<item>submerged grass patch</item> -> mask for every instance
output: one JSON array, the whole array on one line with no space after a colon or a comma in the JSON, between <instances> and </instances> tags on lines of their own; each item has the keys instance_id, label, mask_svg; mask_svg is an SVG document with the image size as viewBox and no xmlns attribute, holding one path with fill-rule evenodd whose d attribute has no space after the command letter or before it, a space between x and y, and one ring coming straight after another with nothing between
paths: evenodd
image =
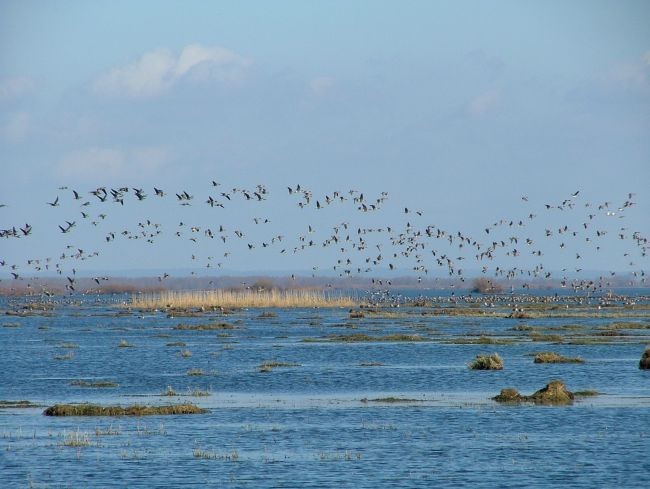
<instances>
[{"instance_id":1,"label":"submerged grass patch","mask_svg":"<svg viewBox=\"0 0 650 489\"><path fill-rule=\"evenodd\" d=\"M53 357L56 360L72 360L74 357L74 353L71 351L65 354L58 354Z\"/></svg>"},{"instance_id":2,"label":"submerged grass patch","mask_svg":"<svg viewBox=\"0 0 650 489\"><path fill-rule=\"evenodd\" d=\"M419 399L405 398L389 396L389 397L370 399L364 398L360 400L363 403L373 402L380 403L407 403L424 402L424 399Z\"/></svg>"},{"instance_id":3,"label":"submerged grass patch","mask_svg":"<svg viewBox=\"0 0 650 489\"><path fill-rule=\"evenodd\" d=\"M455 338L445 341L445 343L456 344L467 344L490 345L508 345L516 343L516 340L507 338L495 338L487 336L481 336L477 338Z\"/></svg>"},{"instance_id":4,"label":"submerged grass patch","mask_svg":"<svg viewBox=\"0 0 650 489\"><path fill-rule=\"evenodd\" d=\"M533 332L529 335L531 340L534 342L546 342L561 343L564 341L564 337L560 335L554 334L542 334Z\"/></svg>"},{"instance_id":5,"label":"submerged grass patch","mask_svg":"<svg viewBox=\"0 0 650 489\"><path fill-rule=\"evenodd\" d=\"M230 452L217 452L213 450L207 451L199 448L193 449L193 457L195 458L207 460L214 460L231 461L235 462L239 460L239 455L238 450L234 449Z\"/></svg>"},{"instance_id":6,"label":"submerged grass patch","mask_svg":"<svg viewBox=\"0 0 650 489\"><path fill-rule=\"evenodd\" d=\"M186 373L186 375L191 376L202 376L207 374L201 369L199 368L192 368L194 369L189 369Z\"/></svg>"},{"instance_id":7,"label":"submerged grass patch","mask_svg":"<svg viewBox=\"0 0 650 489\"><path fill-rule=\"evenodd\" d=\"M208 412L206 410L198 407L192 404L182 404L159 406L153 406L133 405L124 407L120 406L104 406L93 404L57 404L46 409L43 414L47 416L135 416L158 415L199 414Z\"/></svg>"},{"instance_id":8,"label":"submerged grass patch","mask_svg":"<svg viewBox=\"0 0 650 489\"><path fill-rule=\"evenodd\" d=\"M83 387L92 388L114 388L119 386L119 384L115 382L111 381L92 381L78 380L74 380L70 382L71 386Z\"/></svg>"},{"instance_id":9,"label":"submerged grass patch","mask_svg":"<svg viewBox=\"0 0 650 489\"><path fill-rule=\"evenodd\" d=\"M235 329L235 326L231 324L223 322L218 323L198 324L179 324L173 327L173 329L178 330L199 331L222 330L228 330Z\"/></svg>"},{"instance_id":10,"label":"submerged grass patch","mask_svg":"<svg viewBox=\"0 0 650 489\"><path fill-rule=\"evenodd\" d=\"M10 408L14 409L19 408L27 408L40 407L40 405L31 402L27 400L18 400L14 401L10 400L0 400L0 409L6 408Z\"/></svg>"},{"instance_id":11,"label":"submerged grass patch","mask_svg":"<svg viewBox=\"0 0 650 489\"><path fill-rule=\"evenodd\" d=\"M268 361L264 362L258 366L258 371L262 373L271 372L274 368L293 367L297 367L301 366L300 364L291 362Z\"/></svg>"},{"instance_id":12,"label":"submerged grass patch","mask_svg":"<svg viewBox=\"0 0 650 489\"><path fill-rule=\"evenodd\" d=\"M420 335L397 334L393 334L381 336L373 336L362 333L354 333L356 334L342 335L333 335L322 338L306 338L301 341L306 342L346 342L350 343L361 342L415 342L428 341Z\"/></svg>"}]
</instances>

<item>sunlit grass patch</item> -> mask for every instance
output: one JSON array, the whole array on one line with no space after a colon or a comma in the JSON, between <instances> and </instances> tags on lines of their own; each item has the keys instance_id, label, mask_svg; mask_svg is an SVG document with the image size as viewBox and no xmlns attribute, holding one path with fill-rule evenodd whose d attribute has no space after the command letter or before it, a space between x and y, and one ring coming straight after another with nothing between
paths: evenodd
<instances>
[{"instance_id":1,"label":"sunlit grass patch","mask_svg":"<svg viewBox=\"0 0 650 489\"><path fill-rule=\"evenodd\" d=\"M566 357L558 354L554 352L540 352L534 355L534 363L584 363L583 359L579 357Z\"/></svg>"},{"instance_id":2,"label":"sunlit grass patch","mask_svg":"<svg viewBox=\"0 0 650 489\"><path fill-rule=\"evenodd\" d=\"M470 365L469 363L469 368L475 370L503 370L503 361L500 356L496 353L495 353L491 355L477 355L474 361Z\"/></svg>"},{"instance_id":3,"label":"sunlit grass patch","mask_svg":"<svg viewBox=\"0 0 650 489\"><path fill-rule=\"evenodd\" d=\"M117 346L119 348L131 348L135 347L135 345L123 339L121 339Z\"/></svg>"}]
</instances>

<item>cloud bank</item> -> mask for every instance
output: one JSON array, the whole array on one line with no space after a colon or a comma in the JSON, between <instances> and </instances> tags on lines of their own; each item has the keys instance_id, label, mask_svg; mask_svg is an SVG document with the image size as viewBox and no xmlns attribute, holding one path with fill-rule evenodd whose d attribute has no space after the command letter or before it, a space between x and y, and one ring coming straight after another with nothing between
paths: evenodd
<instances>
[{"instance_id":1,"label":"cloud bank","mask_svg":"<svg viewBox=\"0 0 650 489\"><path fill-rule=\"evenodd\" d=\"M177 56L168 49L159 49L145 53L132 63L123 66L115 67L100 75L93 83L93 92L102 95L136 98L154 97L167 92L183 80L194 82L214 82L228 84L236 83L243 79L253 61L223 47L211 47L198 44L187 45Z\"/></svg>"},{"instance_id":2,"label":"cloud bank","mask_svg":"<svg viewBox=\"0 0 650 489\"><path fill-rule=\"evenodd\" d=\"M143 146L125 150L106 147L91 147L74 151L67 154L60 160L56 168L56 175L66 180L86 182L101 182L105 181L114 182L119 179L144 178L154 175L163 170L170 160L169 152L166 148L155 146Z\"/></svg>"}]
</instances>

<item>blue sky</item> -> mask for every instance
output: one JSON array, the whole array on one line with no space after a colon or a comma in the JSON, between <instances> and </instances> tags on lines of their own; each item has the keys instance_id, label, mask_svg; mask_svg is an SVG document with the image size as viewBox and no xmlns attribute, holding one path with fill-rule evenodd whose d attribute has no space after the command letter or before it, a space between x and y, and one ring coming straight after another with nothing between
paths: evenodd
<instances>
[{"instance_id":1,"label":"blue sky","mask_svg":"<svg viewBox=\"0 0 650 489\"><path fill-rule=\"evenodd\" d=\"M9 262L52 254L48 231L54 217L63 223L64 211L43 205L61 193L59 186L89 190L103 185L158 186L172 191L189 188L204 200L213 178L227 186L251 188L262 182L279 198L267 201L262 211L283 224L288 235L300 235L303 223L283 206L286 186L300 183L318 194L357 188L369 194L390 193L390 202L376 219L398 220L404 205L422 210L427 223L477 234L495 220L544 210L545 202L559 203L578 188L584 204L610 201L620 205L633 191L635 207L626 210L625 227L648 235L650 167L650 4L644 1L458 2L70 2L4 1L0 6L0 156L2 164L0 229L22 222L34 223L33 241L1 242ZM158 258L136 247L111 251L92 262L102 269L186 267L188 250L170 242L158 245ZM278 261L263 254L233 254L230 269L309 269L319 256ZM625 245L613 244L587 260L586 267L626 269ZM350 217L348 208L333 213L305 216L304 220L325 227ZM147 207L151 217L190 217L177 206L163 211ZM92 246L98 230L79 226L75 238ZM549 268L561 268L570 261L554 250L546 254ZM233 205L223 222L248 219L247 210ZM214 218L196 203L191 212L197 223ZM133 210L122 219L141 217Z\"/></svg>"}]
</instances>

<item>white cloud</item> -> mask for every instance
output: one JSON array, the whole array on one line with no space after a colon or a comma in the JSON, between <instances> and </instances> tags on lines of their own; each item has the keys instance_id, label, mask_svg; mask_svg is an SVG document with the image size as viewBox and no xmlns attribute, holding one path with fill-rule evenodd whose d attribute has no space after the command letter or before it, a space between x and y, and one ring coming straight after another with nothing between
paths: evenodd
<instances>
[{"instance_id":1,"label":"white cloud","mask_svg":"<svg viewBox=\"0 0 650 489\"><path fill-rule=\"evenodd\" d=\"M309 89L312 94L317 96L322 95L328 91L334 86L335 82L334 78L328 77L323 76L312 79L309 83Z\"/></svg>"},{"instance_id":2,"label":"white cloud","mask_svg":"<svg viewBox=\"0 0 650 489\"><path fill-rule=\"evenodd\" d=\"M125 151L113 148L92 147L71 152L64 156L59 162L56 168L56 175L67 180L93 182L98 185L104 181L129 180L145 178L154 175L162 170L170 160L169 151L164 147L137 147Z\"/></svg>"},{"instance_id":3,"label":"white cloud","mask_svg":"<svg viewBox=\"0 0 650 489\"><path fill-rule=\"evenodd\" d=\"M17 98L32 90L34 86L34 81L29 77L22 76L20 77L13 77L0 80L0 102Z\"/></svg>"},{"instance_id":4,"label":"white cloud","mask_svg":"<svg viewBox=\"0 0 650 489\"><path fill-rule=\"evenodd\" d=\"M199 82L214 81L222 83L236 83L244 77L247 69L251 64L250 60L222 47L210 47L197 44L192 44L185 47L178 56L166 49L160 49L143 54L139 59L127 65L113 68L96 79L93 85L94 92L105 95L124 96L135 98L157 96L169 90L183 79Z\"/></svg>"},{"instance_id":5,"label":"white cloud","mask_svg":"<svg viewBox=\"0 0 650 489\"><path fill-rule=\"evenodd\" d=\"M605 78L604 82L619 84L628 87L646 89L650 87L650 51L647 51L636 61L620 65L611 70L609 74Z\"/></svg>"},{"instance_id":6,"label":"white cloud","mask_svg":"<svg viewBox=\"0 0 650 489\"><path fill-rule=\"evenodd\" d=\"M2 133L5 139L14 142L24 139L30 128L30 117L28 113L24 112L18 112L11 115L7 123L2 128Z\"/></svg>"},{"instance_id":7,"label":"white cloud","mask_svg":"<svg viewBox=\"0 0 650 489\"><path fill-rule=\"evenodd\" d=\"M498 90L490 90L475 97L467 104L466 111L470 116L479 117L491 110L498 104L500 98Z\"/></svg>"}]
</instances>

